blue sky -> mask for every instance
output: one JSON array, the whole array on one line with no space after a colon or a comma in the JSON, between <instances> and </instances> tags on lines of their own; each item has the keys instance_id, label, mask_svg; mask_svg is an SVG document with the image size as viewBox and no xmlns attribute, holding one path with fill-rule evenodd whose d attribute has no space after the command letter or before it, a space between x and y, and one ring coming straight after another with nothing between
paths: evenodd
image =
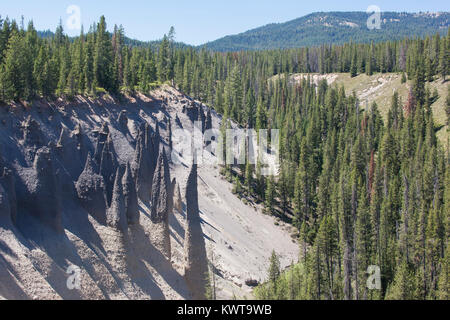
<instances>
[{"instance_id":1,"label":"blue sky","mask_svg":"<svg viewBox=\"0 0 450 320\"><path fill-rule=\"evenodd\" d=\"M300 0L186 0L126 0L111 0L107 1L93 0L29 0L25 1L15 0L0 0L0 14L4 19L6 15L19 21L22 14L26 22L31 19L38 30L55 29L61 17L64 26L69 16L66 11L70 5L77 5L81 11L81 21L86 30L91 23L98 20L101 15L105 15L110 30L114 24L122 24L125 29L127 36L141 40L153 40L161 38L173 24L176 30L176 40L196 45L219 38L226 35L238 33L273 22L283 22L303 16L316 11L365 11L371 5L377 5L383 11L405 11L409 12L426 11L450 11L450 1L442 0L371 0L367 1L363 0L323 0L308 1ZM65 29L71 35L79 34L79 30L71 30Z\"/></svg>"}]
</instances>

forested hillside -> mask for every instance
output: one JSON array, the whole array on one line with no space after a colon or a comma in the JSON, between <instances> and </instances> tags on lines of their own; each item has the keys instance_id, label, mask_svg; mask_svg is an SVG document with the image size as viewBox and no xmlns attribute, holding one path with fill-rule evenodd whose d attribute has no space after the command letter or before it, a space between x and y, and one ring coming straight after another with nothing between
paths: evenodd
<instances>
[{"instance_id":1,"label":"forested hillside","mask_svg":"<svg viewBox=\"0 0 450 320\"><path fill-rule=\"evenodd\" d=\"M275 267L272 280L256 290L260 298L341 299L448 299L448 215L450 211L450 159L445 147L437 138L431 106L435 98L426 83L447 79L450 65L450 31L446 35L434 34L421 39L408 39L377 43L347 44L298 49L223 53L204 50L175 49L169 38L165 37L158 49L130 47L123 43L123 31L118 27L111 38L107 35L104 17L88 32L70 42L60 28L52 39L40 39L31 23L25 31L14 22L3 22L0 38L0 101L27 100L42 96L50 99L56 95L94 94L106 91L112 94L135 90L144 92L159 84L170 80L187 94L213 106L223 116L222 131L228 128L230 118L245 127L259 129L268 128L281 129L281 168L277 177L265 177L260 174L261 165L226 166L220 169L227 179L235 183L235 193L249 201L264 202L267 213L290 222L297 228L302 253L302 262L280 277ZM315 84L306 79L293 84L287 76L270 81L275 74L344 72L351 75L398 72L412 83L407 101L401 103L396 92L392 96L386 121L382 117L376 104L366 107L360 104L355 94L346 94L343 87L329 87L325 80ZM367 291L367 267L375 264L381 268L382 290ZM449 122L450 98L447 98L446 115Z\"/></svg>"},{"instance_id":2,"label":"forested hillside","mask_svg":"<svg viewBox=\"0 0 450 320\"><path fill-rule=\"evenodd\" d=\"M311 46L319 46L325 44L343 44L350 41L362 43L399 40L408 37L421 37L438 32L446 32L450 22L450 14L446 12L442 13L407 13L385 12L381 13L381 22L380 29L368 29L367 20L371 15L364 12L318 12L290 21L283 23L270 24L235 35L231 35L208 43L204 46L210 49L221 51L260 50L282 48L295 48Z\"/></svg>"}]
</instances>

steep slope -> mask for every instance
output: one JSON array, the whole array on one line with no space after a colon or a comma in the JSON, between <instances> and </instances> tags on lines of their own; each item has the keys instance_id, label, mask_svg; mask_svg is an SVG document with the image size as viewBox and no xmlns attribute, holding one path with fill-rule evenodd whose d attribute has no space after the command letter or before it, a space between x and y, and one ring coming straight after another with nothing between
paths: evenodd
<instances>
[{"instance_id":1,"label":"steep slope","mask_svg":"<svg viewBox=\"0 0 450 320\"><path fill-rule=\"evenodd\" d=\"M371 14L363 12L318 12L287 22L267 25L235 35L231 35L205 44L207 48L219 51L255 50L304 47L311 46L319 46L325 44L342 44L351 41L355 42L388 41L398 40L408 37L420 37L438 32L446 32L450 22L450 13L405 13L383 12L381 16L381 29L370 30L367 26L367 21Z\"/></svg>"},{"instance_id":2,"label":"steep slope","mask_svg":"<svg viewBox=\"0 0 450 320\"><path fill-rule=\"evenodd\" d=\"M54 103L35 101L29 108L21 105L1 106L0 114L0 297L7 299L189 299L194 296L184 279L184 237L186 213L185 189L191 164L187 158L182 158L182 164L170 164L169 170L157 151L161 145L170 157L169 131L184 128L192 133L194 123L185 108L198 104L174 89L166 86L154 92L149 96L137 95L120 102L107 96L94 100L78 96L73 103L60 100ZM273 218L262 215L260 209L244 205L231 192L231 185L219 177L216 168L199 166L198 171L198 198L201 227L208 257L213 257L219 298L249 295L251 289L243 284L248 278L265 280L268 255L274 249L281 255L283 267L298 259L298 246L281 227L275 226ZM146 170L156 173L152 180L153 204L140 196L137 205L133 199L138 193L129 182L131 170L135 179L142 174L142 179L149 179ZM172 202L173 186L179 187L180 191L176 205ZM220 116L212 112L212 124L216 129L220 123ZM163 236L167 227L170 238L169 248ZM79 290L74 281L79 269L80 275ZM137 217L130 208L138 208ZM147 169L143 165L142 159L146 159ZM8 171L14 179L11 185ZM169 183L175 177L177 184Z\"/></svg>"}]
</instances>

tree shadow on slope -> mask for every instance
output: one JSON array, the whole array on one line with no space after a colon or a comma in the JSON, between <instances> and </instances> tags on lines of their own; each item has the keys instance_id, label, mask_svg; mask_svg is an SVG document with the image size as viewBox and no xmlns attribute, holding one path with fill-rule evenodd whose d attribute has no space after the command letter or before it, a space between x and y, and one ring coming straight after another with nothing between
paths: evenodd
<instances>
[{"instance_id":1,"label":"tree shadow on slope","mask_svg":"<svg viewBox=\"0 0 450 320\"><path fill-rule=\"evenodd\" d=\"M18 281L13 269L11 267L7 261L5 261L2 255L3 254L0 250L0 295L4 298L10 300L27 300L31 298L23 291L23 289L18 285Z\"/></svg>"},{"instance_id":2,"label":"tree shadow on slope","mask_svg":"<svg viewBox=\"0 0 450 320\"><path fill-rule=\"evenodd\" d=\"M154 247L142 226L140 225L136 225L129 229L131 230L130 245L134 248L136 255L136 260L143 259L139 262L143 264L144 261L153 267L169 286L183 298L188 299L190 295L185 283L184 278L173 268L171 264L161 252ZM145 284L149 282L143 279L138 277L140 275L138 274L129 275L137 280L145 289ZM161 293L163 299L165 299L159 286L158 289ZM142 269L146 269L146 267L141 265ZM147 269L147 274L151 275Z\"/></svg>"}]
</instances>

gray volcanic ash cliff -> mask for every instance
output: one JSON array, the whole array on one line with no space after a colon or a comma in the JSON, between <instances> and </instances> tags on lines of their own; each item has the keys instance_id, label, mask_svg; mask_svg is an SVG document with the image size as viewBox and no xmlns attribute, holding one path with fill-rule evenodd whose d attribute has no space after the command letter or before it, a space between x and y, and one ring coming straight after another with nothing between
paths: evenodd
<instances>
[{"instance_id":1,"label":"gray volcanic ash cliff","mask_svg":"<svg viewBox=\"0 0 450 320\"><path fill-rule=\"evenodd\" d=\"M181 164L171 163L172 131L179 129L193 131L194 121L200 121L203 130L219 127L221 118L213 111L170 87L164 87L153 92L151 96L136 95L119 102L107 96L93 100L78 96L72 103L59 100L55 102L35 101L30 108L20 105L0 106L0 298L11 299L181 299L204 298L209 254L213 251L215 259L214 271L218 278L218 297L249 296L252 290L244 285L247 278L265 280L268 255L274 248L280 255L284 266L297 259L298 249L284 229L274 225L273 218L260 214L260 208L245 205L232 195L230 184L219 177L215 167L195 167L180 153Z\"/></svg>"}]
</instances>

